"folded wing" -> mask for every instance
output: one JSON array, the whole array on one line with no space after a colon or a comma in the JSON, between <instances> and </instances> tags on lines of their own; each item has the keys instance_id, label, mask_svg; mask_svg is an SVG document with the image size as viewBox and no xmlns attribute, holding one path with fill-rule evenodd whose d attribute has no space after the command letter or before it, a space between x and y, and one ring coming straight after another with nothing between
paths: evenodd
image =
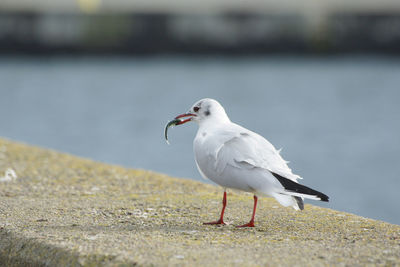
<instances>
[{"instance_id":1,"label":"folded wing","mask_svg":"<svg viewBox=\"0 0 400 267\"><path fill-rule=\"evenodd\" d=\"M295 182L300 178L300 176L293 174L286 161L281 156L274 146L263 137L240 126L235 124L231 129L224 129L223 139L224 140L219 140L219 148L214 152L215 162L215 168L218 173L222 173L227 165L240 168L261 168L280 175L289 179Z\"/></svg>"}]
</instances>

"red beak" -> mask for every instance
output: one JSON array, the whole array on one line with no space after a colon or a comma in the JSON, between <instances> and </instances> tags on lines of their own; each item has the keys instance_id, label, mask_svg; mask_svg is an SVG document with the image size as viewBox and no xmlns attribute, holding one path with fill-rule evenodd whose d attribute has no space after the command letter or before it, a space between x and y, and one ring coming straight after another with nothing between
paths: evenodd
<instances>
[{"instance_id":1,"label":"red beak","mask_svg":"<svg viewBox=\"0 0 400 267\"><path fill-rule=\"evenodd\" d=\"M198 116L196 114L188 113L184 113L186 114L182 114L175 117L175 119L178 119L186 117L190 117L190 118L183 120L182 120L175 125L180 125L185 123L191 121L194 116Z\"/></svg>"}]
</instances>

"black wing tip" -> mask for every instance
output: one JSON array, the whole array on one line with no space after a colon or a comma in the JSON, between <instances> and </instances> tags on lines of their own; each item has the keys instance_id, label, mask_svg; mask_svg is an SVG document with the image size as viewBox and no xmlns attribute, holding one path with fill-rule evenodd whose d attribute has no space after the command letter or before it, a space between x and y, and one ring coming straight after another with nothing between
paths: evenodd
<instances>
[{"instance_id":1,"label":"black wing tip","mask_svg":"<svg viewBox=\"0 0 400 267\"><path fill-rule=\"evenodd\" d=\"M273 172L271 172L278 180L286 190L309 195L318 197L321 201L325 202L329 202L329 197L326 195L320 192L303 185L296 183L291 180Z\"/></svg>"},{"instance_id":2,"label":"black wing tip","mask_svg":"<svg viewBox=\"0 0 400 267\"><path fill-rule=\"evenodd\" d=\"M320 193L322 194L317 196L320 197L320 201L327 202L329 202L329 197L327 195Z\"/></svg>"}]
</instances>

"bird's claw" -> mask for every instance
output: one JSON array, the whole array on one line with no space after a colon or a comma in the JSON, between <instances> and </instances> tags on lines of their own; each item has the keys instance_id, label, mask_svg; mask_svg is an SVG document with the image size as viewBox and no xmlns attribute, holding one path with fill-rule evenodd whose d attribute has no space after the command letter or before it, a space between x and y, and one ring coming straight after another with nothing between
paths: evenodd
<instances>
[{"instance_id":1,"label":"bird's claw","mask_svg":"<svg viewBox=\"0 0 400 267\"><path fill-rule=\"evenodd\" d=\"M202 224L204 225L226 225L226 224L223 220L219 220L218 221L206 222Z\"/></svg>"},{"instance_id":2,"label":"bird's claw","mask_svg":"<svg viewBox=\"0 0 400 267\"><path fill-rule=\"evenodd\" d=\"M255 227L254 222L255 221L250 221L249 223L242 225L236 226L237 228L250 227Z\"/></svg>"}]
</instances>

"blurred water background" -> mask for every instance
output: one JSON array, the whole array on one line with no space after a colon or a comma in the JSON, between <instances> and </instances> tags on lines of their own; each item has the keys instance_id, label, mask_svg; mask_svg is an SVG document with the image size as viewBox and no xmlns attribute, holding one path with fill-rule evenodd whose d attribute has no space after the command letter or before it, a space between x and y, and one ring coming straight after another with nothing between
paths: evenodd
<instances>
[{"instance_id":1,"label":"blurred water background","mask_svg":"<svg viewBox=\"0 0 400 267\"><path fill-rule=\"evenodd\" d=\"M282 154L296 173L304 177L303 183L328 194L332 200L328 203L309 201L314 204L400 224L400 213L398 208L400 133L399 115L400 111L400 59L386 57L354 56L319 57L273 56L230 58L204 57L173 57L134 58L112 57L83 57L79 58L53 57L48 58L0 57L0 135L16 140L47 147L105 162L119 164L127 167L148 169L180 177L202 180L196 169L191 145L197 129L195 123L170 129L170 147L165 143L163 132L166 122L179 114L186 112L196 100L206 97L215 98L223 104L232 120L263 135L278 148L283 148Z\"/></svg>"},{"instance_id":2,"label":"blurred water background","mask_svg":"<svg viewBox=\"0 0 400 267\"><path fill-rule=\"evenodd\" d=\"M1 0L0 5L0 136L50 148L101 161L136 168L148 169L179 177L200 180L192 154L192 141L198 126L188 124L170 130L170 147L164 142L163 129L168 120L188 110L195 101L205 97L215 98L223 104L232 120L263 135L278 148L283 148L282 154L296 173L304 177L303 183L330 195L330 203L310 202L314 204L400 224L400 210L398 206L400 137L400 0L326 0L322 1L306 0L295 2L288 0L243 1L237 0L196 1L192 0L149 1L145 0L61 0L57 1Z\"/></svg>"}]
</instances>

